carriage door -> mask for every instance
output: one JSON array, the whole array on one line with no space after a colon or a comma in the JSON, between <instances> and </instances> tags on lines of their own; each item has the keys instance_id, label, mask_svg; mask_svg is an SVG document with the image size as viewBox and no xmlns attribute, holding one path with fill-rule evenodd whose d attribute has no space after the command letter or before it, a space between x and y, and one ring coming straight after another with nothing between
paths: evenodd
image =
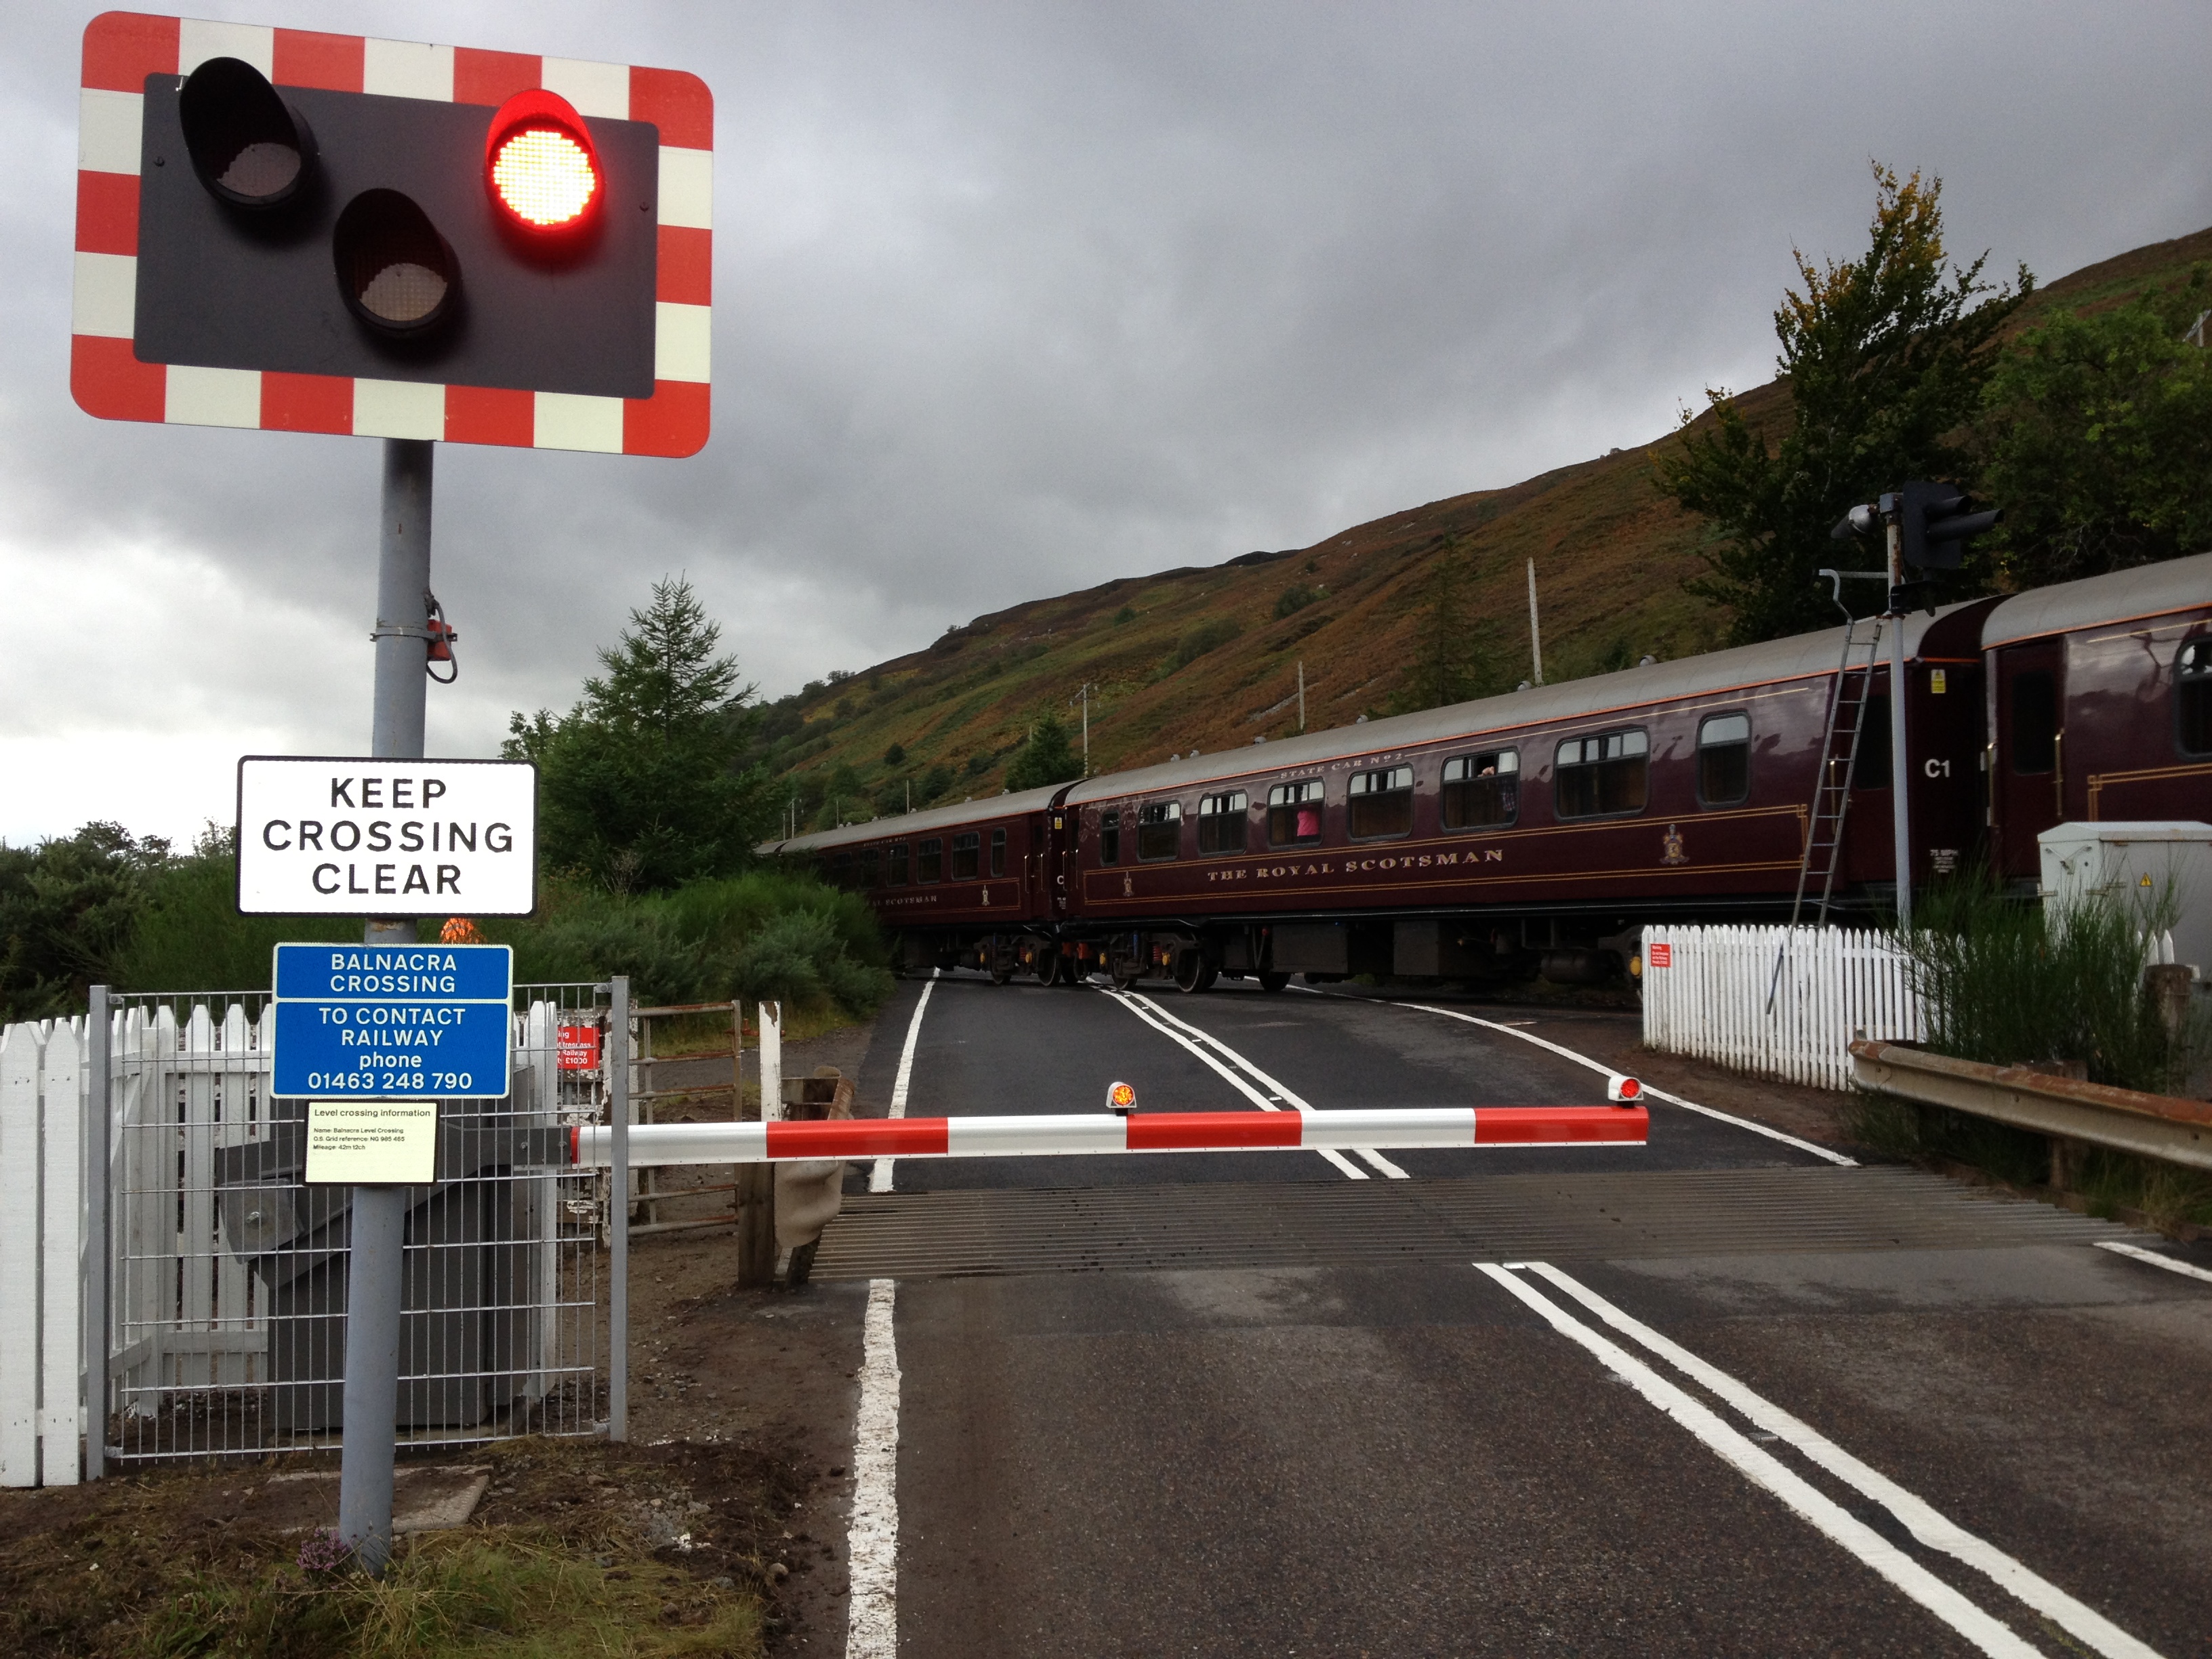
<instances>
[{"instance_id":1,"label":"carriage door","mask_svg":"<svg viewBox=\"0 0 2212 1659\"><path fill-rule=\"evenodd\" d=\"M2065 794L2063 650L2061 641L2051 640L2006 647L1999 651L1996 666L1995 740L1991 781L2002 873L2014 878L2039 876L2039 833L2063 819Z\"/></svg>"}]
</instances>

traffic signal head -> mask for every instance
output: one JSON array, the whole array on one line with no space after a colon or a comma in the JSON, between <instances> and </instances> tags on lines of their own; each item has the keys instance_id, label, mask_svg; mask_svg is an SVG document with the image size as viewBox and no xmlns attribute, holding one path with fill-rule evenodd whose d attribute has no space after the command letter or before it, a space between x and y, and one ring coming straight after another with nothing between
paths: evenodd
<instances>
[{"instance_id":1,"label":"traffic signal head","mask_svg":"<svg viewBox=\"0 0 2212 1659\"><path fill-rule=\"evenodd\" d=\"M539 89L518 94L498 110L488 131L485 149L486 179L491 196L509 222L527 238L571 240L598 222L604 195L600 164L587 127L568 102L556 94Z\"/></svg>"},{"instance_id":2,"label":"traffic signal head","mask_svg":"<svg viewBox=\"0 0 2212 1659\"><path fill-rule=\"evenodd\" d=\"M109 12L86 27L82 81L72 388L88 413L118 418L682 456L703 444L708 424L712 100L696 78L674 71Z\"/></svg>"},{"instance_id":3,"label":"traffic signal head","mask_svg":"<svg viewBox=\"0 0 2212 1659\"><path fill-rule=\"evenodd\" d=\"M1920 568L1959 568L1962 563L1965 541L1991 528L2001 518L2001 508L1968 514L1969 497L1952 485L1909 480L1899 493L1883 498L1885 513L1893 515L1899 528L1899 550L1904 562Z\"/></svg>"},{"instance_id":4,"label":"traffic signal head","mask_svg":"<svg viewBox=\"0 0 2212 1659\"><path fill-rule=\"evenodd\" d=\"M258 70L236 58L220 57L200 64L185 81L179 94L179 118L185 147L200 183L219 199L240 209L260 210L281 207L296 199L311 173L314 145L305 123Z\"/></svg>"}]
</instances>

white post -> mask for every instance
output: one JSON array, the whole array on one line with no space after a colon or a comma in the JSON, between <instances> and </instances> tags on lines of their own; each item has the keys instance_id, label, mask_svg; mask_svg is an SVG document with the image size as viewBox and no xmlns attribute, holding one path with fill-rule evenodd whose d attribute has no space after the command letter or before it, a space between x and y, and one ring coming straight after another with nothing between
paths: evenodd
<instances>
[{"instance_id":1,"label":"white post","mask_svg":"<svg viewBox=\"0 0 2212 1659\"><path fill-rule=\"evenodd\" d=\"M40 1171L38 1095L40 1058L36 1026L20 1023L0 1031L0 1182L4 1182L4 1201L0 1201L0 1328L6 1339L0 1341L0 1486L27 1487L38 1484Z\"/></svg>"},{"instance_id":2,"label":"white post","mask_svg":"<svg viewBox=\"0 0 2212 1659\"><path fill-rule=\"evenodd\" d=\"M1541 659L1540 627L1536 580L1533 557L1527 561L1527 576L1534 685L1541 686L1544 683Z\"/></svg>"},{"instance_id":3,"label":"white post","mask_svg":"<svg viewBox=\"0 0 2212 1659\"><path fill-rule=\"evenodd\" d=\"M762 1115L763 1122L779 1121L782 1118L781 1088L781 1004L764 1000L759 1006L760 1064Z\"/></svg>"},{"instance_id":4,"label":"white post","mask_svg":"<svg viewBox=\"0 0 2212 1659\"><path fill-rule=\"evenodd\" d=\"M1303 669L1303 659L1298 659L1297 666L1298 729L1302 734L1306 731L1307 720L1306 712L1305 684Z\"/></svg>"}]
</instances>

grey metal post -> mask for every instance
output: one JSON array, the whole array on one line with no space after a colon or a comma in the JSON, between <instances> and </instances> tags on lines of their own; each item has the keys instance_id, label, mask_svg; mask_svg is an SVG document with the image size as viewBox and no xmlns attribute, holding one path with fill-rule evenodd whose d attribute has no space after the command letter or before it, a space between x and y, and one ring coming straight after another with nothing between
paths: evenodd
<instances>
[{"instance_id":1,"label":"grey metal post","mask_svg":"<svg viewBox=\"0 0 2212 1659\"><path fill-rule=\"evenodd\" d=\"M615 1442L627 1441L628 1347L629 1160L630 984L628 976L612 978L610 1039L607 1048L611 1156L610 1186L609 1439Z\"/></svg>"},{"instance_id":2,"label":"grey metal post","mask_svg":"<svg viewBox=\"0 0 2212 1659\"><path fill-rule=\"evenodd\" d=\"M1906 749L1905 618L1893 599L1888 608L1893 621L1891 641L1890 717L1892 747L1893 844L1897 927L1901 933L1909 929L1911 907L1911 882L1909 795L1911 775ZM1902 582L1901 531L1893 520L1887 527L1888 580L1893 596Z\"/></svg>"},{"instance_id":3,"label":"grey metal post","mask_svg":"<svg viewBox=\"0 0 2212 1659\"><path fill-rule=\"evenodd\" d=\"M338 1534L364 1568L380 1577L391 1553L398 1364L404 1294L404 1243L406 1204L404 1187L362 1186L354 1188L350 1222ZM372 755L378 758L421 759L425 747L427 593L429 579L434 447L429 441L385 441L377 593ZM404 944L416 937L412 918L370 919L364 932L367 943Z\"/></svg>"},{"instance_id":4,"label":"grey metal post","mask_svg":"<svg viewBox=\"0 0 2212 1659\"><path fill-rule=\"evenodd\" d=\"M87 1033L88 1054L88 1097L83 1136L85 1212L81 1309L86 1418L84 1475L88 1481L103 1478L108 1412L109 1325L107 1307L111 1250L107 1221L110 1172L111 1023L108 986L96 984L89 988Z\"/></svg>"}]
</instances>

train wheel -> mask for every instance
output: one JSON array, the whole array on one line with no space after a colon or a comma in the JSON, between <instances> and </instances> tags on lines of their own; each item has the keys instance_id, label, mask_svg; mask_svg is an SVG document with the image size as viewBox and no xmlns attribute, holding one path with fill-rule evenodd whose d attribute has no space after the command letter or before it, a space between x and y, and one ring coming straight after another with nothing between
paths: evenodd
<instances>
[{"instance_id":1,"label":"train wheel","mask_svg":"<svg viewBox=\"0 0 2212 1659\"><path fill-rule=\"evenodd\" d=\"M1174 980L1178 990L1186 994L1201 993L1210 989L1218 975L1218 969L1206 962L1200 951L1192 949L1181 952L1176 960Z\"/></svg>"},{"instance_id":2,"label":"train wheel","mask_svg":"<svg viewBox=\"0 0 2212 1659\"><path fill-rule=\"evenodd\" d=\"M994 984L1002 986L1011 981L1014 975L1014 963L1009 959L1005 961L994 960L989 969L990 978Z\"/></svg>"},{"instance_id":3,"label":"train wheel","mask_svg":"<svg viewBox=\"0 0 2212 1659\"><path fill-rule=\"evenodd\" d=\"M1047 948L1034 958L1033 968L1039 983L1048 988L1061 983L1065 977L1061 959L1056 949Z\"/></svg>"},{"instance_id":4,"label":"train wheel","mask_svg":"<svg viewBox=\"0 0 2212 1659\"><path fill-rule=\"evenodd\" d=\"M1287 987L1291 975L1286 972L1261 971L1255 975L1263 992L1272 994L1281 992Z\"/></svg>"}]
</instances>

